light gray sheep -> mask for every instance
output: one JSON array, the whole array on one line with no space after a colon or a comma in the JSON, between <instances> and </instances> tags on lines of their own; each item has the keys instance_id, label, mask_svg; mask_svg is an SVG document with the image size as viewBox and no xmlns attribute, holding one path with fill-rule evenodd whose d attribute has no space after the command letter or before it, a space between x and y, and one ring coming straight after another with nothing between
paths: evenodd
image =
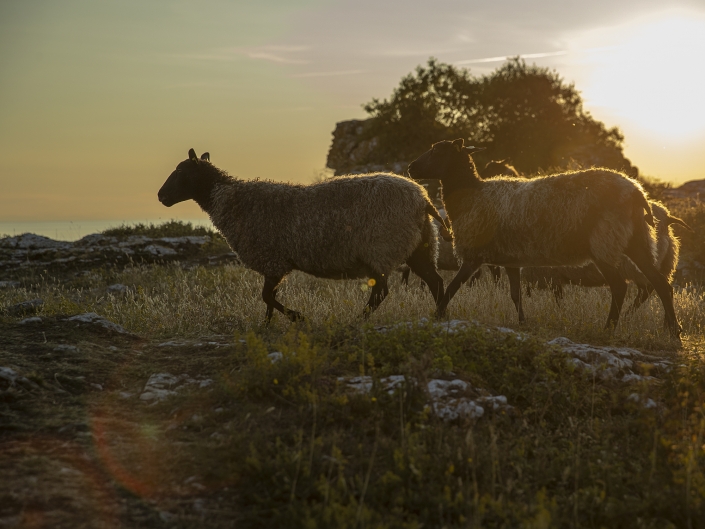
<instances>
[{"instance_id":1,"label":"light gray sheep","mask_svg":"<svg viewBox=\"0 0 705 529\"><path fill-rule=\"evenodd\" d=\"M592 287L607 286L606 281L595 265L591 264L581 267L544 267L526 268L522 270L522 279L528 283L527 287L529 294L532 287L537 287L541 289L551 288L557 301L563 297L563 286L570 284ZM660 273L670 282L677 267L680 247L680 242L673 232L672 225L680 225L692 231L690 227L681 219L670 215L667 207L656 201L649 201L656 225L656 246L657 256L655 264ZM619 265L620 274L623 278L633 282L638 288L637 294L629 310L634 311L646 301L653 291L653 287L647 279L629 259L623 258Z\"/></svg>"},{"instance_id":2,"label":"light gray sheep","mask_svg":"<svg viewBox=\"0 0 705 529\"><path fill-rule=\"evenodd\" d=\"M476 149L465 146L462 139L438 142L409 166L409 175L415 179L437 179L441 181L443 202L452 227L456 253L463 263L437 306L438 317L444 315L448 304L459 288L484 263L504 266L512 284L511 293L521 321L525 320L522 308L520 282L521 267L548 266L579 266L593 261L611 288L612 302L606 325L610 329L617 324L627 288L626 282L619 272L618 266L624 255L631 259L654 287L664 306L667 326L673 337L679 338L681 330L674 311L671 285L655 266L656 248L653 216L645 194L638 183L617 172L605 169L593 169L566 173L527 180L509 177L481 180L470 155Z\"/></svg>"},{"instance_id":3,"label":"light gray sheep","mask_svg":"<svg viewBox=\"0 0 705 529\"><path fill-rule=\"evenodd\" d=\"M208 215L244 264L265 276L262 298L267 305L266 322L270 320L275 308L293 321L303 318L298 312L285 307L275 299L279 283L294 269L322 278L371 278L372 292L364 312L366 316L379 305L388 293L387 279L390 273L404 262L426 282L437 304L444 292L443 282L436 269L437 247L437 231L429 216L441 219L422 186L404 177L384 173L335 177L309 186L267 181L245 181L234 178L211 164L209 153L204 153L200 160L191 148L188 159L178 164L157 194L160 202L168 207L192 198Z\"/></svg>"}]
</instances>

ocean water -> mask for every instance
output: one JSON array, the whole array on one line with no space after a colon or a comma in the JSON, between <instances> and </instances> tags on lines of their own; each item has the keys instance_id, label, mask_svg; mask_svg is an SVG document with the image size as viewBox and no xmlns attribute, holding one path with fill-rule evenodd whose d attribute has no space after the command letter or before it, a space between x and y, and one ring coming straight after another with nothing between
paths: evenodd
<instances>
[{"instance_id":1,"label":"ocean water","mask_svg":"<svg viewBox=\"0 0 705 529\"><path fill-rule=\"evenodd\" d=\"M124 224L131 225L140 223L147 224L161 224L172 219L156 219L124 220L97 220L63 221L19 222L0 222L0 238L6 236L14 236L26 233L33 233L57 240L70 241L75 241L89 234L97 233L109 228L120 226ZM209 219L174 219L184 222L189 222L194 226L213 227Z\"/></svg>"}]
</instances>

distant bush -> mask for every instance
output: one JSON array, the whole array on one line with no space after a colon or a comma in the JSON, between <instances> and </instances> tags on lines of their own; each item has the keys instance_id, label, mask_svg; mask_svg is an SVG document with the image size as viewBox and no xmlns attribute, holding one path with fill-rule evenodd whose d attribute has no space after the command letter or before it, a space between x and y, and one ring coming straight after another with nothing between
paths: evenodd
<instances>
[{"instance_id":1,"label":"distant bush","mask_svg":"<svg viewBox=\"0 0 705 529\"><path fill-rule=\"evenodd\" d=\"M162 237L201 236L222 237L213 229L200 226L195 227L189 222L173 220L164 223L156 225L152 223L147 224L139 223L130 225L126 224L104 230L102 233L107 236L112 236L120 238L134 235L138 235L155 238Z\"/></svg>"}]
</instances>

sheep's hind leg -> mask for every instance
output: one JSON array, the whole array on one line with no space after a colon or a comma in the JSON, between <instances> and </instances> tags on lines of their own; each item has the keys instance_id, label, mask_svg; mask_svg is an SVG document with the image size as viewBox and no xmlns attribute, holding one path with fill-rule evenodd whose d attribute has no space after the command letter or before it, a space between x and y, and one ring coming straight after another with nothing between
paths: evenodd
<instances>
[{"instance_id":1,"label":"sheep's hind leg","mask_svg":"<svg viewBox=\"0 0 705 529\"><path fill-rule=\"evenodd\" d=\"M627 290L627 285L626 281L620 274L617 268L609 264L601 262L594 262L610 287L612 298L611 306L607 321L605 328L610 329L615 328L618 322L621 310Z\"/></svg>"},{"instance_id":2,"label":"sheep's hind leg","mask_svg":"<svg viewBox=\"0 0 705 529\"><path fill-rule=\"evenodd\" d=\"M387 278L384 274L379 276L373 276L374 283L370 297L366 306L363 311L363 315L366 319L371 312L375 310L387 296L389 291L388 289Z\"/></svg>"},{"instance_id":3,"label":"sheep's hind leg","mask_svg":"<svg viewBox=\"0 0 705 529\"><path fill-rule=\"evenodd\" d=\"M511 296L518 313L519 322L522 323L525 321L521 296L521 269L517 268L505 267L505 270L509 279Z\"/></svg>"},{"instance_id":4,"label":"sheep's hind leg","mask_svg":"<svg viewBox=\"0 0 705 529\"><path fill-rule=\"evenodd\" d=\"M462 285L464 283L476 272L482 263L477 261L472 262L464 261L459 270L447 288L441 299L437 304L437 317L441 318L445 316L446 310L449 303Z\"/></svg>"},{"instance_id":5,"label":"sheep's hind leg","mask_svg":"<svg viewBox=\"0 0 705 529\"><path fill-rule=\"evenodd\" d=\"M478 268L472 275L469 279L468 287L472 288L477 281L478 281L482 274L482 269Z\"/></svg>"},{"instance_id":6,"label":"sheep's hind leg","mask_svg":"<svg viewBox=\"0 0 705 529\"><path fill-rule=\"evenodd\" d=\"M665 322L671 334L674 338L679 339L682 328L679 324L676 316L673 301L673 290L667 279L660 273L653 263L653 258L647 249L641 249L630 246L625 253L637 266L642 273L644 274L656 291L663 304L665 315Z\"/></svg>"},{"instance_id":7,"label":"sheep's hind leg","mask_svg":"<svg viewBox=\"0 0 705 529\"><path fill-rule=\"evenodd\" d=\"M443 279L438 273L435 264L430 257L426 248L419 246L406 261L411 271L418 275L429 288L436 304L438 304L444 293Z\"/></svg>"},{"instance_id":8,"label":"sheep's hind leg","mask_svg":"<svg viewBox=\"0 0 705 529\"><path fill-rule=\"evenodd\" d=\"M638 290L637 295L629 309L629 312L635 312L643 303L647 301L654 289L651 284L644 285L638 284Z\"/></svg>"},{"instance_id":9,"label":"sheep's hind leg","mask_svg":"<svg viewBox=\"0 0 705 529\"><path fill-rule=\"evenodd\" d=\"M411 269L407 267L402 271L402 275L401 282L404 286L408 286Z\"/></svg>"},{"instance_id":10,"label":"sheep's hind leg","mask_svg":"<svg viewBox=\"0 0 705 529\"><path fill-rule=\"evenodd\" d=\"M267 308L265 320L266 325L270 323L273 313L273 309L276 309L289 318L292 322L301 321L304 319L302 315L296 311L289 309L285 307L275 299L278 289L278 287L283 277L266 276L265 279L262 295L263 301L267 304Z\"/></svg>"}]
</instances>

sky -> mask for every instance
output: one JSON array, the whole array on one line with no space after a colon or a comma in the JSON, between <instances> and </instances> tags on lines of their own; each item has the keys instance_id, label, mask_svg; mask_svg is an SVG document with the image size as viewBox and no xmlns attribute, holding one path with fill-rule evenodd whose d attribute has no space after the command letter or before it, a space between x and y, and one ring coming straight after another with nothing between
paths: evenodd
<instances>
[{"instance_id":1,"label":"sky","mask_svg":"<svg viewBox=\"0 0 705 529\"><path fill-rule=\"evenodd\" d=\"M206 217L192 201L166 209L156 199L157 190L190 148L210 152L212 162L237 177L309 182L323 170L336 122L367 117L361 106L373 98L388 98L401 78L430 57L470 69L473 74L489 73L502 64L503 57L521 55L530 63L553 68L582 93L586 109L608 126L618 126L625 135L625 154L645 174L676 184L705 177L705 3L699 1L613 0L574 1L344 0L173 1L7 0L0 2L0 222L122 220Z\"/></svg>"}]
</instances>

